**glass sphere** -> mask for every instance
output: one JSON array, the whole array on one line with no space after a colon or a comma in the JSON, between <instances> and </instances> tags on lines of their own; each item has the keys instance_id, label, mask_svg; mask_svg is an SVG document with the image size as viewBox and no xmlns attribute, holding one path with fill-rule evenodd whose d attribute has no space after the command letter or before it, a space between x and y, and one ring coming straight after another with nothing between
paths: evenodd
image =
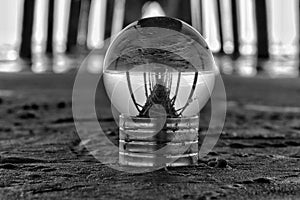
<instances>
[{"instance_id":1,"label":"glass sphere","mask_svg":"<svg viewBox=\"0 0 300 200\"><path fill-rule=\"evenodd\" d=\"M112 42L107 51L104 62L104 84L108 95L112 103L120 113L131 116L146 117L158 116L164 114L169 118L173 118L197 115L210 97L213 89L217 70L212 54L207 44L200 34L192 27L186 23L177 19L166 17L154 17L142 19L131 24L121 31L119 35Z\"/></svg>"}]
</instances>

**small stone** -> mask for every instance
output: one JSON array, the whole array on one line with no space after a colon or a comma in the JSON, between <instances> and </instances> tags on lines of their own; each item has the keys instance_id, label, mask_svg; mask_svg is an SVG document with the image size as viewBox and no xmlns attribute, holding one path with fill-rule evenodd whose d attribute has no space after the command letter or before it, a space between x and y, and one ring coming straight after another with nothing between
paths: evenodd
<instances>
[{"instance_id":1,"label":"small stone","mask_svg":"<svg viewBox=\"0 0 300 200\"><path fill-rule=\"evenodd\" d=\"M40 109L38 108L40 107L36 104L34 102L31 106L31 109L36 110Z\"/></svg>"},{"instance_id":2,"label":"small stone","mask_svg":"<svg viewBox=\"0 0 300 200\"><path fill-rule=\"evenodd\" d=\"M261 178L257 178L253 180L255 183L271 183L272 181L272 179L267 177L259 177Z\"/></svg>"},{"instance_id":3,"label":"small stone","mask_svg":"<svg viewBox=\"0 0 300 200\"><path fill-rule=\"evenodd\" d=\"M19 122L14 122L14 126L20 126L23 125Z\"/></svg>"},{"instance_id":4,"label":"small stone","mask_svg":"<svg viewBox=\"0 0 300 200\"><path fill-rule=\"evenodd\" d=\"M66 107L66 103L62 101L58 103L57 106L58 109L62 109Z\"/></svg>"},{"instance_id":5,"label":"small stone","mask_svg":"<svg viewBox=\"0 0 300 200\"><path fill-rule=\"evenodd\" d=\"M274 113L270 115L270 119L273 120L279 120L280 118L280 114L276 113Z\"/></svg>"},{"instance_id":6,"label":"small stone","mask_svg":"<svg viewBox=\"0 0 300 200\"><path fill-rule=\"evenodd\" d=\"M191 198L193 196L189 194L185 194L181 197L184 199Z\"/></svg>"},{"instance_id":7,"label":"small stone","mask_svg":"<svg viewBox=\"0 0 300 200\"><path fill-rule=\"evenodd\" d=\"M228 162L226 160L222 159L218 159L217 162L216 167L219 168L226 168L228 166Z\"/></svg>"},{"instance_id":8,"label":"small stone","mask_svg":"<svg viewBox=\"0 0 300 200\"><path fill-rule=\"evenodd\" d=\"M261 183L271 183L273 179L272 179L268 177L258 177L260 178L256 178L251 180L245 180L240 182L240 183L245 184Z\"/></svg>"},{"instance_id":9,"label":"small stone","mask_svg":"<svg viewBox=\"0 0 300 200\"><path fill-rule=\"evenodd\" d=\"M23 110L28 110L32 107L31 106L26 104L22 106Z\"/></svg>"}]
</instances>

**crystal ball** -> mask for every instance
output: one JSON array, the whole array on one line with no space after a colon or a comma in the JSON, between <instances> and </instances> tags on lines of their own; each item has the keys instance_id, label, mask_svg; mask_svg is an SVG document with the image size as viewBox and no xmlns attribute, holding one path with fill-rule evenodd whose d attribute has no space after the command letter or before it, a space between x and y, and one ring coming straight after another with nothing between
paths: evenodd
<instances>
[{"instance_id":1,"label":"crystal ball","mask_svg":"<svg viewBox=\"0 0 300 200\"><path fill-rule=\"evenodd\" d=\"M165 115L169 118L176 118L197 115L209 99L213 90L215 81L215 77L218 71L214 61L213 56L207 44L199 32L185 22L174 18L164 17L152 17L142 19L132 23L122 30L111 43L106 53L104 61L103 74L104 83L106 91L113 105L120 113L131 116L146 117Z\"/></svg>"}]
</instances>

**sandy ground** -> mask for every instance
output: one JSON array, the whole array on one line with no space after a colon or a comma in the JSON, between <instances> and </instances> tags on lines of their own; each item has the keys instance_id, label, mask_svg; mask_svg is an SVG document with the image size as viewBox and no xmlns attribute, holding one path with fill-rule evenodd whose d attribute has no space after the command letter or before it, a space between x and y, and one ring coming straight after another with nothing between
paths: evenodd
<instances>
[{"instance_id":1,"label":"sandy ground","mask_svg":"<svg viewBox=\"0 0 300 200\"><path fill-rule=\"evenodd\" d=\"M228 99L228 110L225 128L217 145L208 156L200 160L197 166L162 169L154 172L143 174L129 174L111 169L94 159L83 146L76 132L72 116L71 101L74 73L61 75L45 74L41 75L23 74L0 74L0 199L113 199L300 199L300 79L276 79L224 77ZM109 109L109 103L103 94L104 90L101 83L98 89L96 98L98 114L102 125L109 138L116 143L118 138L117 128L111 119ZM206 108L201 115L202 119L200 126L201 133L206 129L209 113Z\"/></svg>"}]
</instances>

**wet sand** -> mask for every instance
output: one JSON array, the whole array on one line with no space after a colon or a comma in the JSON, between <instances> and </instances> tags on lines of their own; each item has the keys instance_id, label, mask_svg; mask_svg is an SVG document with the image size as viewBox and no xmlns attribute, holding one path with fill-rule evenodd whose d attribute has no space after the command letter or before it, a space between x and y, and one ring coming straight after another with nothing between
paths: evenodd
<instances>
[{"instance_id":1,"label":"wet sand","mask_svg":"<svg viewBox=\"0 0 300 200\"><path fill-rule=\"evenodd\" d=\"M150 199L300 199L300 79L277 79L249 78L245 79L226 75L224 79L228 98L228 109L225 127L218 144L209 155L199 161L197 166L162 169L154 172L143 174L129 174L112 169L102 164L90 155L81 142L76 132L73 120L71 106L71 98L73 83L75 75L71 73L60 75L47 74L35 75L25 74L0 74L0 199ZM118 136L117 126L111 119L109 103L104 94L103 84L99 84L96 100L98 115L105 132L111 140L117 144ZM200 134L204 134L209 116L209 106L201 113Z\"/></svg>"}]
</instances>

